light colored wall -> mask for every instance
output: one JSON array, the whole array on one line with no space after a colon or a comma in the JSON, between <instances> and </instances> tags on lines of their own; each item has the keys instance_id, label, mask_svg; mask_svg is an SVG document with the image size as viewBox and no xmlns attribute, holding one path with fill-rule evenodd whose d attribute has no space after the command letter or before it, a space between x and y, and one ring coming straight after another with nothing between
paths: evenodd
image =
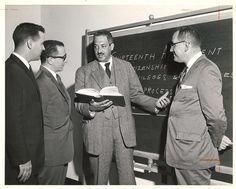
<instances>
[{"instance_id":1,"label":"light colored wall","mask_svg":"<svg viewBox=\"0 0 236 189\"><path fill-rule=\"evenodd\" d=\"M29 6L25 5L20 6L14 5L8 5L6 6L5 7L5 54L6 58L9 57L9 56L14 49L14 44L12 39L12 35L15 28L19 23L26 22L32 22L37 24L41 24L41 7L36 5L34 6ZM36 61L32 63L31 62L32 68L35 72L38 68L40 64L38 61Z\"/></svg>"}]
</instances>

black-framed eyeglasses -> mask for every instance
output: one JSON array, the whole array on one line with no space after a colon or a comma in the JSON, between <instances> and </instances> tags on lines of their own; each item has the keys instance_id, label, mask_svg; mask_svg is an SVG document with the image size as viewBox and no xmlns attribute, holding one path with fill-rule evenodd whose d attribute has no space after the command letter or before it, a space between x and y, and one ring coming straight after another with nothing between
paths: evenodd
<instances>
[{"instance_id":1,"label":"black-framed eyeglasses","mask_svg":"<svg viewBox=\"0 0 236 189\"><path fill-rule=\"evenodd\" d=\"M185 41L180 41L175 43L174 44L171 40L170 45L171 48L180 43L187 42Z\"/></svg>"},{"instance_id":2,"label":"black-framed eyeglasses","mask_svg":"<svg viewBox=\"0 0 236 189\"><path fill-rule=\"evenodd\" d=\"M62 61L65 61L67 57L67 54L63 55L65 56L47 56L49 57L56 58L60 58L64 60Z\"/></svg>"}]
</instances>

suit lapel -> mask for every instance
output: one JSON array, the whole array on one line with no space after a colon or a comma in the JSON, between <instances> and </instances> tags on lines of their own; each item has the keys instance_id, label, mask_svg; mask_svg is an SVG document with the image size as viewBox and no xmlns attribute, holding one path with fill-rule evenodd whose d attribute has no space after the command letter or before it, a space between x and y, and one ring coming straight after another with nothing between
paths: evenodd
<instances>
[{"instance_id":1,"label":"suit lapel","mask_svg":"<svg viewBox=\"0 0 236 189\"><path fill-rule=\"evenodd\" d=\"M122 68L122 64L118 62L116 58L113 57L113 65L112 63L113 68L111 69L113 69L115 74L114 73L115 81L115 85L118 86L122 86L123 82L124 82L123 79L122 74L123 76Z\"/></svg>"},{"instance_id":2,"label":"suit lapel","mask_svg":"<svg viewBox=\"0 0 236 189\"><path fill-rule=\"evenodd\" d=\"M106 78L107 76L105 72L101 66L98 61L95 61L92 68L92 76L93 78L101 89L107 86L106 81L107 80ZM115 57L113 57L112 68L111 72L113 72L114 70L115 75L114 73L115 81L115 85L118 86L122 85L123 81L121 76L123 75L122 70L122 64L119 63Z\"/></svg>"},{"instance_id":3,"label":"suit lapel","mask_svg":"<svg viewBox=\"0 0 236 189\"><path fill-rule=\"evenodd\" d=\"M181 83L180 83L177 85L176 90L175 94L176 93L180 90L179 89L178 85L180 85L179 86L187 80L188 80L188 78L192 75L199 65L198 63L203 59L205 58L205 55L203 55L199 57L194 64L193 64L189 70L186 74L184 78Z\"/></svg>"},{"instance_id":4,"label":"suit lapel","mask_svg":"<svg viewBox=\"0 0 236 189\"><path fill-rule=\"evenodd\" d=\"M62 89L59 85L57 81L54 77L47 69L42 66L40 66L40 70L45 73L56 86L62 95L66 100L69 105L69 96L68 92L67 92L65 87Z\"/></svg>"},{"instance_id":5,"label":"suit lapel","mask_svg":"<svg viewBox=\"0 0 236 189\"><path fill-rule=\"evenodd\" d=\"M105 81L106 79L105 80L106 75L104 74L106 74L102 67L100 65L98 61L95 61L92 68L92 72L91 74L93 78L101 89L107 85L105 85Z\"/></svg>"},{"instance_id":6,"label":"suit lapel","mask_svg":"<svg viewBox=\"0 0 236 189\"><path fill-rule=\"evenodd\" d=\"M38 94L40 97L40 94L39 89L34 76L32 73L20 59L13 54L11 54L10 58L15 62L17 66L18 66L22 69L23 69L27 76L30 78L32 82L35 87Z\"/></svg>"},{"instance_id":7,"label":"suit lapel","mask_svg":"<svg viewBox=\"0 0 236 189\"><path fill-rule=\"evenodd\" d=\"M199 57L189 70L187 74L186 75L185 79L186 79L198 68L199 64L200 61L205 58L205 55L203 55Z\"/></svg>"}]
</instances>

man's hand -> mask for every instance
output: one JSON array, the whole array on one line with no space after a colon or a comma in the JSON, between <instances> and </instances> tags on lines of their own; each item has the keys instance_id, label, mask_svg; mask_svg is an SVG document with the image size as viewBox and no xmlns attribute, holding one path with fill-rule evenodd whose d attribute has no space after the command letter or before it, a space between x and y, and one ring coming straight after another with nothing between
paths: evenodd
<instances>
[{"instance_id":1,"label":"man's hand","mask_svg":"<svg viewBox=\"0 0 236 189\"><path fill-rule=\"evenodd\" d=\"M96 102L92 99L90 103L89 110L93 112L99 112L104 110L111 106L113 103L112 101L106 100L100 102Z\"/></svg>"},{"instance_id":2,"label":"man's hand","mask_svg":"<svg viewBox=\"0 0 236 189\"><path fill-rule=\"evenodd\" d=\"M221 143L218 149L220 151L226 149L227 146L229 146L233 145L232 141L226 136L224 135L222 139Z\"/></svg>"},{"instance_id":3,"label":"man's hand","mask_svg":"<svg viewBox=\"0 0 236 189\"><path fill-rule=\"evenodd\" d=\"M24 182L29 179L30 176L32 171L32 166L31 161L28 161L27 163L19 165L19 171L18 178L20 182Z\"/></svg>"},{"instance_id":4,"label":"man's hand","mask_svg":"<svg viewBox=\"0 0 236 189\"><path fill-rule=\"evenodd\" d=\"M157 108L164 108L170 103L170 99L166 97L168 96L167 95L170 93L168 92L167 92L159 98L156 103Z\"/></svg>"}]
</instances>

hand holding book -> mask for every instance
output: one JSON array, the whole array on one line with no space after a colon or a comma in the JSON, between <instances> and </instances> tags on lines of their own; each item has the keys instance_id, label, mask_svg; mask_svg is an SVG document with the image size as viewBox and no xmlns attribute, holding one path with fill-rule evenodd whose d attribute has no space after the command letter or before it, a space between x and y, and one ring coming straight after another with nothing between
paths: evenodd
<instances>
[{"instance_id":1,"label":"hand holding book","mask_svg":"<svg viewBox=\"0 0 236 189\"><path fill-rule=\"evenodd\" d=\"M119 93L118 88L115 86L107 86L109 87L105 87L99 91L95 89L91 88L86 88L76 91L75 96L76 94L75 101L76 102L85 103L89 103L93 100L96 102L101 102L105 100L106 100L112 101L114 105L119 106L125 106L125 102L124 97L123 95ZM105 102L107 103L109 101Z\"/></svg>"},{"instance_id":2,"label":"hand holding book","mask_svg":"<svg viewBox=\"0 0 236 189\"><path fill-rule=\"evenodd\" d=\"M89 110L92 112L99 112L104 110L110 107L113 103L112 101L106 100L100 102L96 102L92 99L90 103Z\"/></svg>"}]
</instances>

